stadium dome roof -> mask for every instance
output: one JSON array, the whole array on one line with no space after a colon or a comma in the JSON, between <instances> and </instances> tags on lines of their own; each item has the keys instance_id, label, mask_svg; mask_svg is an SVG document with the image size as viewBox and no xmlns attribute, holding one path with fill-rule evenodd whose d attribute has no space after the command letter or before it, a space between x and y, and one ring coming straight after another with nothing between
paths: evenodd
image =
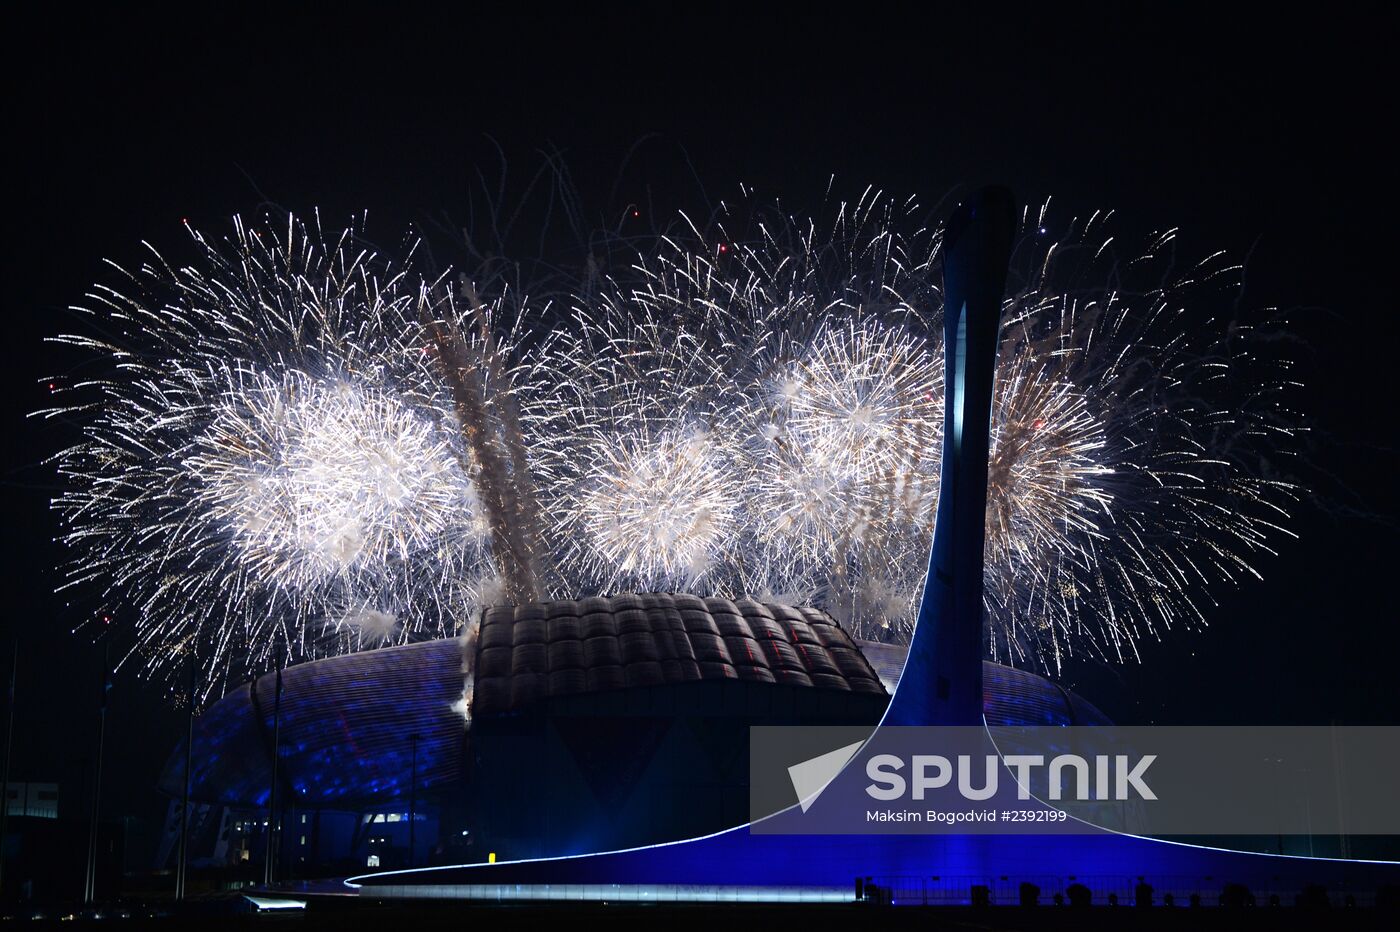
<instances>
[{"instance_id":1,"label":"stadium dome roof","mask_svg":"<svg viewBox=\"0 0 1400 932\"><path fill-rule=\"evenodd\" d=\"M669 594L645 594L487 608L474 646L450 638L364 652L292 666L283 672L280 735L283 798L295 807L359 809L407 795L415 745L420 793L465 784L468 732L460 708L466 666L475 670L471 716L486 721L588 696L729 681L827 697L872 710L873 725L903 666L905 647L855 641L823 611L776 604ZM249 807L266 807L270 791L276 676L267 674L228 693L195 720L191 794L197 801ZM1097 724L1109 721L1089 703L1041 676L988 662L983 663L984 713L989 724ZM165 792L178 796L183 782L183 745L168 760L159 785Z\"/></svg>"},{"instance_id":2,"label":"stadium dome roof","mask_svg":"<svg viewBox=\"0 0 1400 932\"><path fill-rule=\"evenodd\" d=\"M627 594L620 596L487 608L482 618L475 674L474 715L491 715L520 709L549 697L633 687L726 679L875 694L885 692L874 670L847 633L831 617L816 609L682 594Z\"/></svg>"}]
</instances>

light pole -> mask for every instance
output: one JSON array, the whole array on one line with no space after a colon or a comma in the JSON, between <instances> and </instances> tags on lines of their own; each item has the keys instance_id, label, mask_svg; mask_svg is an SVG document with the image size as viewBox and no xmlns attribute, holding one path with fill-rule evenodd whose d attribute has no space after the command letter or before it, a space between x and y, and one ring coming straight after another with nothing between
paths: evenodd
<instances>
[{"instance_id":1,"label":"light pole","mask_svg":"<svg viewBox=\"0 0 1400 932\"><path fill-rule=\"evenodd\" d=\"M412 751L411 752L409 828L409 851L408 864L410 868L415 866L416 856L416 803L417 769L416 765L417 753L417 745L421 735L417 733L411 733L410 738Z\"/></svg>"},{"instance_id":2,"label":"light pole","mask_svg":"<svg viewBox=\"0 0 1400 932\"><path fill-rule=\"evenodd\" d=\"M188 657L187 712L187 728L182 795L182 803L176 883L176 900L183 900L186 893L188 863L190 806L193 733L197 685L196 659L192 646Z\"/></svg>"},{"instance_id":3,"label":"light pole","mask_svg":"<svg viewBox=\"0 0 1400 932\"><path fill-rule=\"evenodd\" d=\"M101 672L101 683L94 787L93 792L84 894L84 902L91 904L95 898L95 890L98 835L102 781L102 769L105 734L105 719L107 707L107 695L110 687L108 671L110 648L110 642L104 632Z\"/></svg>"},{"instance_id":4,"label":"light pole","mask_svg":"<svg viewBox=\"0 0 1400 932\"><path fill-rule=\"evenodd\" d=\"M271 779L269 802L269 816L267 825L266 852L264 868L264 886L270 886L275 876L275 861L277 849L274 837L278 829L278 801L280 749L280 715L283 686L282 681L282 669L283 657L279 654L275 683L273 737Z\"/></svg>"},{"instance_id":5,"label":"light pole","mask_svg":"<svg viewBox=\"0 0 1400 932\"><path fill-rule=\"evenodd\" d=\"M5 758L3 772L3 804L0 804L0 897L3 897L4 857L4 841L7 835L9 787L12 758L12 749L19 641L16 636L13 643L11 674L9 684L6 740L5 745Z\"/></svg>"}]
</instances>

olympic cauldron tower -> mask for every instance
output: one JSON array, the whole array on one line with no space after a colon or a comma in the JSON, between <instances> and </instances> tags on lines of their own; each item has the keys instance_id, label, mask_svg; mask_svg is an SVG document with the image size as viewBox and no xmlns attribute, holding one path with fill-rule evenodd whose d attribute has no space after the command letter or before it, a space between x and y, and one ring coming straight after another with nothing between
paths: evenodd
<instances>
[{"instance_id":1,"label":"olympic cauldron tower","mask_svg":"<svg viewBox=\"0 0 1400 932\"><path fill-rule=\"evenodd\" d=\"M945 415L942 469L935 529L923 595L908 657L885 721L893 725L974 725L982 722L983 573L990 423L1002 301L1015 224L1013 198L1005 188L986 188L956 209L946 226L944 244Z\"/></svg>"}]
</instances>

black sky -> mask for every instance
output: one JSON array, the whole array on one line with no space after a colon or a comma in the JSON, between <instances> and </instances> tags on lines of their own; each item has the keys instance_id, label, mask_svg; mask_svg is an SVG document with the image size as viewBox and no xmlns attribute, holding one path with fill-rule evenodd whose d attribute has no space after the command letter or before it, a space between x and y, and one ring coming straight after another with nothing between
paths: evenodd
<instances>
[{"instance_id":1,"label":"black sky","mask_svg":"<svg viewBox=\"0 0 1400 932\"><path fill-rule=\"evenodd\" d=\"M508 158L507 181L518 190L550 152L559 154L594 223L610 223L632 202L663 223L681 209L698 214L745 182L797 209L820 206L829 176L856 190L867 183L929 203L986 181L1008 183L1025 202L1053 195L1064 217L1115 208L1127 235L1180 226L1182 254L1198 258L1219 248L1249 262L1245 306L1287 308L1306 351L1302 376L1320 506L1299 508L1296 540L1261 565L1266 581L1223 594L1209 630L1147 645L1141 665L1071 670L1075 684L1124 722L1395 723L1397 518L1394 367L1396 336L1395 71L1381 14L1207 22L1156 4L1147 15L998 12L979 20L929 9L920 17L835 21L805 11L762 17L721 5L630 12L443 19L434 9L389 5L350 14L334 5L242 5L164 14L53 5L7 14L5 116L8 221L4 266L4 519L5 625L22 639L15 776L80 780L89 752L97 663L56 595L52 470L42 464L65 436L24 416L47 403L42 382L57 362L42 338L77 325L66 310L103 271L101 260L134 261L141 241L180 244L182 217L215 232L234 212L256 213L265 203L340 219L368 209L371 236L388 241L442 216L463 223L480 173L498 179L497 142ZM114 811L150 812L153 774L178 737L179 720L134 679L121 677L113 695Z\"/></svg>"}]
</instances>

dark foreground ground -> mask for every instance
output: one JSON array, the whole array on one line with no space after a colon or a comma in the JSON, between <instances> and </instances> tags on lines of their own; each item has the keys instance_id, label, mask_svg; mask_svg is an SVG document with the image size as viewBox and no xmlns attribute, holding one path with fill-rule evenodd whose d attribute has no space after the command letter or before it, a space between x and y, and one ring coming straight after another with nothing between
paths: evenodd
<instances>
[{"instance_id":1,"label":"dark foreground ground","mask_svg":"<svg viewBox=\"0 0 1400 932\"><path fill-rule=\"evenodd\" d=\"M1373 930L1400 928L1400 912L1381 908L1213 907L1010 907L884 907L871 904L764 906L652 906L585 904L571 906L434 904L426 905L380 905L351 898L309 902L307 910L291 913L229 914L242 905L230 897L191 903L182 909L136 904L106 907L101 919L62 909L3 911L9 921L38 918L117 927L226 929L344 930L369 929L397 932L424 929L510 930L589 927L656 932L697 929L731 932L785 928L819 929L838 928L862 929L877 925L880 930L1053 930L1190 929L1196 932L1243 929L1316 930Z\"/></svg>"}]
</instances>

